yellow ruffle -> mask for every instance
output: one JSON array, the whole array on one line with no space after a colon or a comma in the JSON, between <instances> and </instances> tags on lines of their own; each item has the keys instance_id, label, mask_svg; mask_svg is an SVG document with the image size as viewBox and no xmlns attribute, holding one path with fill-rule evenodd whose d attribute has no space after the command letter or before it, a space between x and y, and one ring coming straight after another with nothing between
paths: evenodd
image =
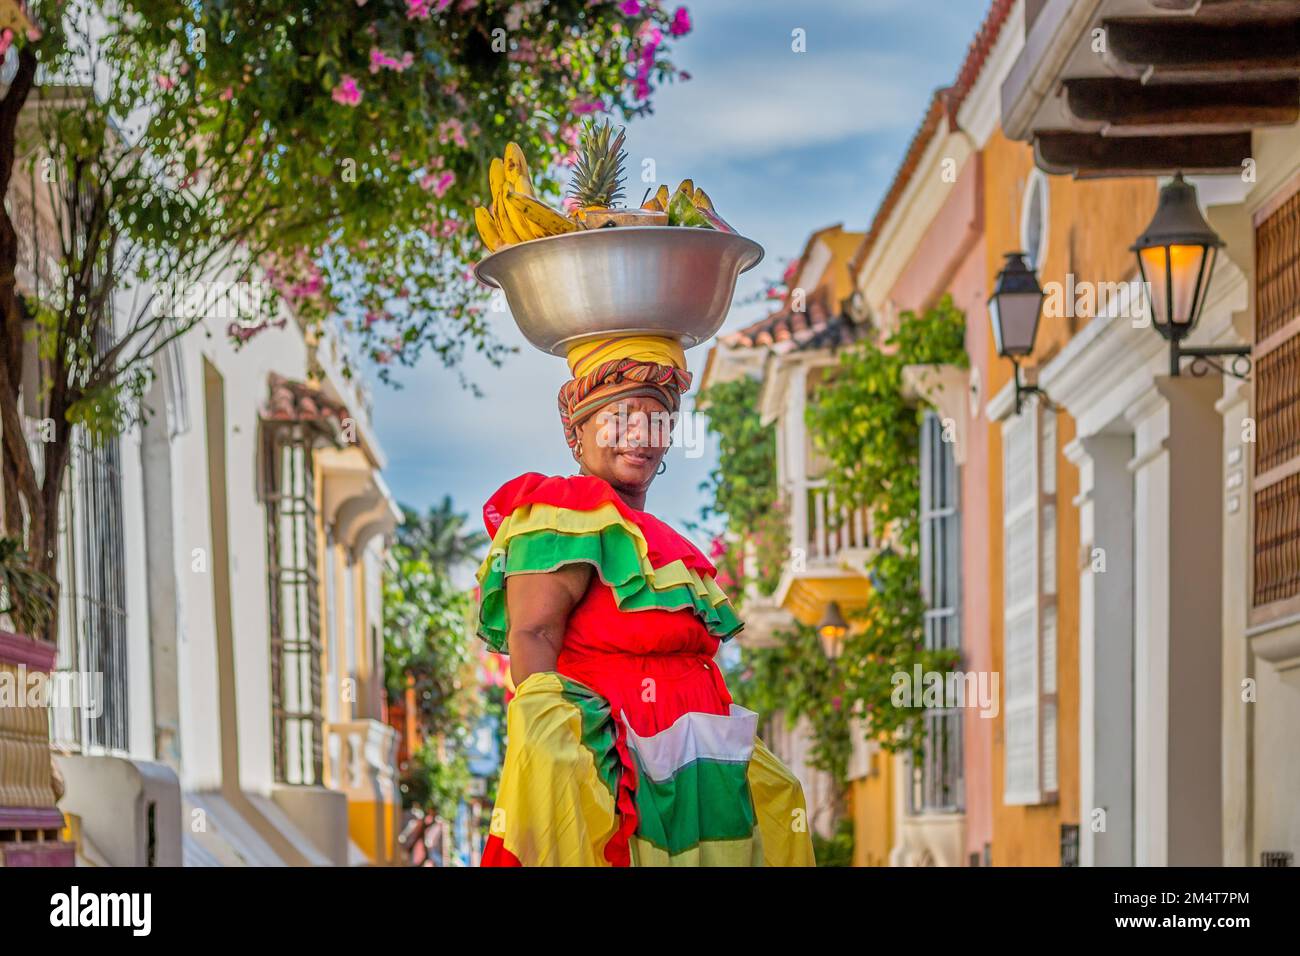
<instances>
[{"instance_id":1,"label":"yellow ruffle","mask_svg":"<svg viewBox=\"0 0 1300 956\"><path fill-rule=\"evenodd\" d=\"M711 576L702 575L678 560L657 568L650 565L648 545L639 527L625 518L614 504L606 502L594 509L580 511L539 503L524 506L515 510L503 520L476 575L479 583L483 583L494 561L506 552L510 538L528 533L545 530L575 535L597 533L611 526L620 526L634 539L642 574L654 590L664 590L682 585L688 585L696 595L714 607L729 599Z\"/></svg>"},{"instance_id":2,"label":"yellow ruffle","mask_svg":"<svg viewBox=\"0 0 1300 956\"><path fill-rule=\"evenodd\" d=\"M755 737L755 744L748 767L747 775L762 843L763 865L784 867L815 866L811 827L800 781L766 747L759 739Z\"/></svg>"},{"instance_id":3,"label":"yellow ruffle","mask_svg":"<svg viewBox=\"0 0 1300 956\"><path fill-rule=\"evenodd\" d=\"M523 681L507 709L507 747L488 833L500 837L506 849L526 866L610 866L602 851L618 825L614 796L600 779L592 753L583 743L582 712L566 698L563 680L553 672L536 672Z\"/></svg>"}]
</instances>

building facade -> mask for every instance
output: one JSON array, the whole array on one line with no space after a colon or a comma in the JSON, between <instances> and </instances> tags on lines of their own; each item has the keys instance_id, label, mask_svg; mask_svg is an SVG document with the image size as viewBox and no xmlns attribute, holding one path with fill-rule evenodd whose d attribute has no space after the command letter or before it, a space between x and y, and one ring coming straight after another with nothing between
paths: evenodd
<instances>
[{"instance_id":1,"label":"building facade","mask_svg":"<svg viewBox=\"0 0 1300 956\"><path fill-rule=\"evenodd\" d=\"M54 791L79 862L93 865L396 864L400 804L396 776L396 732L384 722L382 578L388 538L400 517L381 476L385 459L372 430L367 395L342 373L338 339L301 326L287 306L265 329L240 344L239 288L219 278L194 285L199 298L174 297L198 309L199 324L158 351L135 427L99 443L77 430L60 506L60 625L53 663L55 679L74 689L49 709L48 744L54 755ZM17 176L6 201L20 228L18 283L24 295L39 298L59 274L49 197ZM41 435L43 364L32 343L22 405L31 436ZM140 307L126 292L111 307L118 317ZM0 791L23 766L0 760Z\"/></svg>"},{"instance_id":2,"label":"building facade","mask_svg":"<svg viewBox=\"0 0 1300 956\"><path fill-rule=\"evenodd\" d=\"M921 514L928 643L960 648L962 669L998 678L997 713L935 711L921 764L867 750L850 787L859 865L1288 865L1296 852L1295 726L1300 725L1297 645L1300 575L1296 350L1300 280L1300 68L1280 66L1275 46L1296 35L1297 15L1289 4L994 1L952 85L938 91L848 266L849 286L832 301L820 296L824 273L807 267L829 231L814 233L791 280L805 300L719 341L705 376L729 368L763 378L762 415L779 427L782 492L813 491L819 473L802 424L811 384L833 364L835 350L890 331L948 295L966 317L967 367L909 367L903 385L921 415ZM1156 212L1160 189L1182 170L1223 244L1206 278L1204 307L1180 360L1153 327L1152 305L1130 248ZM874 545L869 519L863 540L818 539L818 502L795 493L791 510L792 556L807 539L811 562L786 569L773 606L813 624L831 600L850 605L870 584L854 571ZM1035 346L1019 364L1023 393L992 335L987 300L1012 252L1021 252L1046 293ZM1185 62L1189 43L1199 50L1259 49L1242 64L1212 51L1195 70Z\"/></svg>"}]
</instances>

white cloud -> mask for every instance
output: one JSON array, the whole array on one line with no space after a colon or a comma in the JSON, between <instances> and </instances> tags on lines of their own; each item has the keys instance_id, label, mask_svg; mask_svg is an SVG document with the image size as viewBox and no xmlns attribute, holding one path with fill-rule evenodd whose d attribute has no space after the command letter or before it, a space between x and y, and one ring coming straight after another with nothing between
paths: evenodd
<instances>
[{"instance_id":1,"label":"white cloud","mask_svg":"<svg viewBox=\"0 0 1300 956\"><path fill-rule=\"evenodd\" d=\"M723 61L693 73L691 81L659 91L654 117L634 123L628 133L631 144L664 165L693 155L698 159L702 149L729 162L760 159L795 147L834 143L861 134L914 127L931 91L918 80L916 59L905 55L852 49L818 54L770 53Z\"/></svg>"}]
</instances>

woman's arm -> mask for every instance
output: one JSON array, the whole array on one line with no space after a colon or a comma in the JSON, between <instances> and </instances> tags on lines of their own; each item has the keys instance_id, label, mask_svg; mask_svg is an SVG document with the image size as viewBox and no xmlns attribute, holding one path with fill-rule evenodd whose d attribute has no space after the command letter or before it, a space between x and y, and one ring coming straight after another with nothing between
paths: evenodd
<instances>
[{"instance_id":1,"label":"woman's arm","mask_svg":"<svg viewBox=\"0 0 1300 956\"><path fill-rule=\"evenodd\" d=\"M552 572L516 574L507 577L505 590L509 628L507 637L512 679L517 688L532 673L554 670L570 613L586 593L593 569L587 564L572 564Z\"/></svg>"}]
</instances>

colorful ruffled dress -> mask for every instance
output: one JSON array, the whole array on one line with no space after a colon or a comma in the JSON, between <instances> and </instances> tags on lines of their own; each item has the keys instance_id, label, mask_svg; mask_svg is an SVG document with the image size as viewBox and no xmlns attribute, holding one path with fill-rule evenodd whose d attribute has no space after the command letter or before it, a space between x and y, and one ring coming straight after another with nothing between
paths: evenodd
<instances>
[{"instance_id":1,"label":"colorful ruffled dress","mask_svg":"<svg viewBox=\"0 0 1300 956\"><path fill-rule=\"evenodd\" d=\"M507 652L506 578L515 574L546 572L574 563L588 563L596 570L587 593L571 613L554 672L534 673L521 683L508 707L506 753L483 859L483 866L695 866L814 865L803 792L798 781L756 738L757 714L733 703L714 658L720 643L740 631L741 623L715 580L716 569L695 546L651 514L628 507L602 478L525 475L505 484L483 508L492 544L480 570L479 634L495 652Z\"/></svg>"}]
</instances>

